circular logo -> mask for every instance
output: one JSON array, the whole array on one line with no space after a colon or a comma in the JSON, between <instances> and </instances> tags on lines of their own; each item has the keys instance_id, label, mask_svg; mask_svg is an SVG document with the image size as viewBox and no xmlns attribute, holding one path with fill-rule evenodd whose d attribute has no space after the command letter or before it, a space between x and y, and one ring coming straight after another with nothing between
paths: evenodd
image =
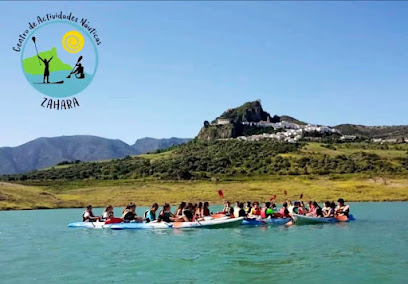
<instances>
[{"instance_id":1,"label":"circular logo","mask_svg":"<svg viewBox=\"0 0 408 284\"><path fill-rule=\"evenodd\" d=\"M96 45L88 30L86 30L72 23L59 21L54 21L41 26L31 33L22 48L21 56L21 60L23 71L28 82L38 91L45 95L56 98L60 98L69 97L77 94L84 90L92 81L95 75L98 64L98 55Z\"/></svg>"}]
</instances>

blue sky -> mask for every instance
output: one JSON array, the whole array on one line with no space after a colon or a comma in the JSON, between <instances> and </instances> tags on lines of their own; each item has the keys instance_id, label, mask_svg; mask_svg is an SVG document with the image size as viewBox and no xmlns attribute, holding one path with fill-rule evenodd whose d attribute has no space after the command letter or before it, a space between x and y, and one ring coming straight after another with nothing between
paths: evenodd
<instances>
[{"instance_id":1,"label":"blue sky","mask_svg":"<svg viewBox=\"0 0 408 284\"><path fill-rule=\"evenodd\" d=\"M408 106L408 31L407 26L408 2L211 2L0 2L0 24L2 28L0 76L1 93L0 115L0 146L16 146L37 137L82 134L89 134L118 139L131 143L142 137L192 137L197 134L204 120L211 120L228 108L237 106L247 101L261 99L265 110L273 114L287 114L308 122L330 125L345 123L377 125L408 124L407 110ZM25 79L19 63L19 54L12 50L20 33L24 31L28 22L38 15L61 10L87 18L98 30L102 43L99 47L99 67L94 82L78 97L81 107L67 111L48 110L41 107L42 95L34 90Z\"/></svg>"}]
</instances>

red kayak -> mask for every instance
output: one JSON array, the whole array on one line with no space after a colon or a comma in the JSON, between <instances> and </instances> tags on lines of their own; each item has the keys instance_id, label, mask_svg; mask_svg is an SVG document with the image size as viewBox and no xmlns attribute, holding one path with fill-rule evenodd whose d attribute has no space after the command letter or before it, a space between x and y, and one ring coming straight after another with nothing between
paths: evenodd
<instances>
[{"instance_id":1,"label":"red kayak","mask_svg":"<svg viewBox=\"0 0 408 284\"><path fill-rule=\"evenodd\" d=\"M119 218L114 218L116 217L109 219L106 221L105 220L105 224L109 224L122 223L123 221L123 219Z\"/></svg>"}]
</instances>

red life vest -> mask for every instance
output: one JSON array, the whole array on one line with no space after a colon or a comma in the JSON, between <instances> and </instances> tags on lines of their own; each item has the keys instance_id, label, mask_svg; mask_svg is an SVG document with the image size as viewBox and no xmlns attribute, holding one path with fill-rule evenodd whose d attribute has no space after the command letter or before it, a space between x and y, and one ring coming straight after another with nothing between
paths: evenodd
<instances>
[{"instance_id":1,"label":"red life vest","mask_svg":"<svg viewBox=\"0 0 408 284\"><path fill-rule=\"evenodd\" d=\"M260 213L261 217L261 218L265 219L266 217L266 212L267 208L265 207L263 207L261 211L261 215Z\"/></svg>"},{"instance_id":2,"label":"red life vest","mask_svg":"<svg viewBox=\"0 0 408 284\"><path fill-rule=\"evenodd\" d=\"M261 209L257 209L253 208L252 215L256 215L257 216L261 215Z\"/></svg>"}]
</instances>

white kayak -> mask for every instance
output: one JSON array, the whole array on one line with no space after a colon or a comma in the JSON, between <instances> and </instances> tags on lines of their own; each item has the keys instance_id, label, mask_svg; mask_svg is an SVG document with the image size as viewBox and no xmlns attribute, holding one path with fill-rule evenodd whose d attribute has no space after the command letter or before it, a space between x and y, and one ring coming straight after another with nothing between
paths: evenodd
<instances>
[{"instance_id":1,"label":"white kayak","mask_svg":"<svg viewBox=\"0 0 408 284\"><path fill-rule=\"evenodd\" d=\"M140 229L175 229L198 228L227 228L240 226L243 220L242 216L241 218L223 219L225 218L214 219L201 221L189 222L173 222L169 223L163 222L138 223L134 222L126 223L113 224L110 228L114 230Z\"/></svg>"},{"instance_id":2,"label":"white kayak","mask_svg":"<svg viewBox=\"0 0 408 284\"><path fill-rule=\"evenodd\" d=\"M105 224L105 222L73 222L69 224L68 223L68 227L75 228L85 228L100 229L109 228L114 224Z\"/></svg>"}]
</instances>

